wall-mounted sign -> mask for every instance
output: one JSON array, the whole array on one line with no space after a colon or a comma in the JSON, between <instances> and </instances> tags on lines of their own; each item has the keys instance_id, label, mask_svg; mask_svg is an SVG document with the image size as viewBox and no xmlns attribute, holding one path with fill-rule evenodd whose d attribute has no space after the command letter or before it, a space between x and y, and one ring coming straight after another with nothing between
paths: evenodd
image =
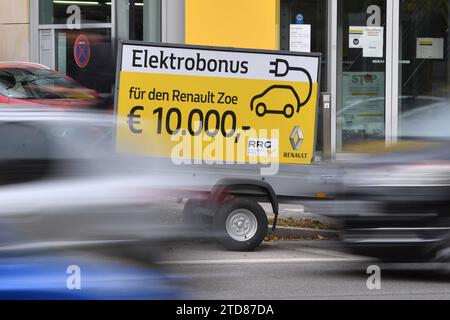
<instances>
[{"instance_id":1,"label":"wall-mounted sign","mask_svg":"<svg viewBox=\"0 0 450 320\"><path fill-rule=\"evenodd\" d=\"M417 50L416 48L417 54L416 53L417 59L444 59L444 38L417 38Z\"/></svg>"},{"instance_id":2,"label":"wall-mounted sign","mask_svg":"<svg viewBox=\"0 0 450 320\"><path fill-rule=\"evenodd\" d=\"M74 58L77 65L81 68L85 68L89 63L91 55L91 48L89 40L87 36L83 35L79 35L76 39L74 45Z\"/></svg>"},{"instance_id":3,"label":"wall-mounted sign","mask_svg":"<svg viewBox=\"0 0 450 320\"><path fill-rule=\"evenodd\" d=\"M304 17L303 15L299 13L299 14L296 15L296 24L304 24Z\"/></svg>"},{"instance_id":4,"label":"wall-mounted sign","mask_svg":"<svg viewBox=\"0 0 450 320\"><path fill-rule=\"evenodd\" d=\"M311 25L305 24L290 24L290 51L301 52L311 52Z\"/></svg>"},{"instance_id":5,"label":"wall-mounted sign","mask_svg":"<svg viewBox=\"0 0 450 320\"><path fill-rule=\"evenodd\" d=\"M257 156L268 158L273 162L299 164L311 164L314 151L319 80L320 54L307 54L210 47L180 46L130 42L121 45L120 58L121 63L118 81L119 86L116 111L118 118L116 134L116 149L119 153L164 158L185 157L207 161L240 161L236 158L231 158L227 148L237 149L244 145L244 163L253 163L252 157ZM185 142L187 147L180 154L178 146ZM210 152L212 145L221 146L214 153Z\"/></svg>"}]
</instances>

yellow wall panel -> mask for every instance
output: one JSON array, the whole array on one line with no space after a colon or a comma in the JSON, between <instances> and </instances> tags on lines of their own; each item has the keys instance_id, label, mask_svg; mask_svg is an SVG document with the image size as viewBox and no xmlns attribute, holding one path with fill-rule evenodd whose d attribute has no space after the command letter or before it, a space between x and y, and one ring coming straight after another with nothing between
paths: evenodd
<instances>
[{"instance_id":1,"label":"yellow wall panel","mask_svg":"<svg viewBox=\"0 0 450 320\"><path fill-rule=\"evenodd\" d=\"M279 0L186 0L186 43L189 44L251 48L260 49L279 49Z\"/></svg>"},{"instance_id":2,"label":"yellow wall panel","mask_svg":"<svg viewBox=\"0 0 450 320\"><path fill-rule=\"evenodd\" d=\"M8 0L0 0L0 24L11 24L15 23L18 24L29 23L29 0L16 0L12 1ZM34 1L36 0L31 0Z\"/></svg>"},{"instance_id":3,"label":"yellow wall panel","mask_svg":"<svg viewBox=\"0 0 450 320\"><path fill-rule=\"evenodd\" d=\"M23 60L28 61L29 59L29 12L29 0L13 0L15 1L0 0L0 61L15 60Z\"/></svg>"},{"instance_id":4,"label":"yellow wall panel","mask_svg":"<svg viewBox=\"0 0 450 320\"><path fill-rule=\"evenodd\" d=\"M27 24L0 25L0 61L29 61L29 25Z\"/></svg>"}]
</instances>

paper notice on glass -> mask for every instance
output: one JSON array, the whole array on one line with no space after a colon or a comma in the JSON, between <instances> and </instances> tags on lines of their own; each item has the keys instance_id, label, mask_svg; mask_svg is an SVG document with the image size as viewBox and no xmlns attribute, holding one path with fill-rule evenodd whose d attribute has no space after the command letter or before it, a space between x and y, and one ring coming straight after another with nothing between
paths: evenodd
<instances>
[{"instance_id":1,"label":"paper notice on glass","mask_svg":"<svg viewBox=\"0 0 450 320\"><path fill-rule=\"evenodd\" d=\"M444 59L444 38L417 38L417 47L416 52L417 59Z\"/></svg>"},{"instance_id":2,"label":"paper notice on glass","mask_svg":"<svg viewBox=\"0 0 450 320\"><path fill-rule=\"evenodd\" d=\"M343 72L342 84L343 88L343 102L345 107L338 114L339 122L342 123L342 132L344 136L352 137L363 134L372 137L381 137L384 135L385 113L385 72L366 72Z\"/></svg>"},{"instance_id":3,"label":"paper notice on glass","mask_svg":"<svg viewBox=\"0 0 450 320\"><path fill-rule=\"evenodd\" d=\"M384 49L384 27L365 27L363 38L363 57L371 57L382 58Z\"/></svg>"},{"instance_id":4,"label":"paper notice on glass","mask_svg":"<svg viewBox=\"0 0 450 320\"><path fill-rule=\"evenodd\" d=\"M350 26L349 29L349 48L363 48L363 39L364 35L365 27L361 26Z\"/></svg>"},{"instance_id":5,"label":"paper notice on glass","mask_svg":"<svg viewBox=\"0 0 450 320\"><path fill-rule=\"evenodd\" d=\"M290 50L297 52L311 52L311 25L305 24L299 25L301 24L290 24Z\"/></svg>"}]
</instances>

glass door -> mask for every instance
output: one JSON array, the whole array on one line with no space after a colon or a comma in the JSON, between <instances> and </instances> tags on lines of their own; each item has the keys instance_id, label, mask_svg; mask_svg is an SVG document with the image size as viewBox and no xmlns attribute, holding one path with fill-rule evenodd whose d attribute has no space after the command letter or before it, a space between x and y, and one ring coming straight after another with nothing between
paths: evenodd
<instances>
[{"instance_id":1,"label":"glass door","mask_svg":"<svg viewBox=\"0 0 450 320\"><path fill-rule=\"evenodd\" d=\"M387 9L386 0L339 0L337 10L338 20L337 76L336 137L336 152L359 153L366 149L361 146L370 141L376 140L384 142L386 135L386 86L389 79L386 75L386 25Z\"/></svg>"},{"instance_id":2,"label":"glass door","mask_svg":"<svg viewBox=\"0 0 450 320\"><path fill-rule=\"evenodd\" d=\"M426 136L431 137L448 136L450 119L450 67L449 46L450 36L449 29L450 13L448 0L406 0L401 2L400 7L399 53L398 90L398 134L400 139Z\"/></svg>"}]
</instances>

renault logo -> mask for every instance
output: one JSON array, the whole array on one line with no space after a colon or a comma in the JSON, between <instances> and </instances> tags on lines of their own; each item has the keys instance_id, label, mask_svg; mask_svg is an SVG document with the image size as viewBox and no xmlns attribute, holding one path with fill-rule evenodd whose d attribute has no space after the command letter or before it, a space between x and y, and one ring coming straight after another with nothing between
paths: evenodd
<instances>
[{"instance_id":1,"label":"renault logo","mask_svg":"<svg viewBox=\"0 0 450 320\"><path fill-rule=\"evenodd\" d=\"M290 142L293 149L294 150L299 150L303 141L304 137L302 131L299 126L295 126L291 133L290 138Z\"/></svg>"}]
</instances>

